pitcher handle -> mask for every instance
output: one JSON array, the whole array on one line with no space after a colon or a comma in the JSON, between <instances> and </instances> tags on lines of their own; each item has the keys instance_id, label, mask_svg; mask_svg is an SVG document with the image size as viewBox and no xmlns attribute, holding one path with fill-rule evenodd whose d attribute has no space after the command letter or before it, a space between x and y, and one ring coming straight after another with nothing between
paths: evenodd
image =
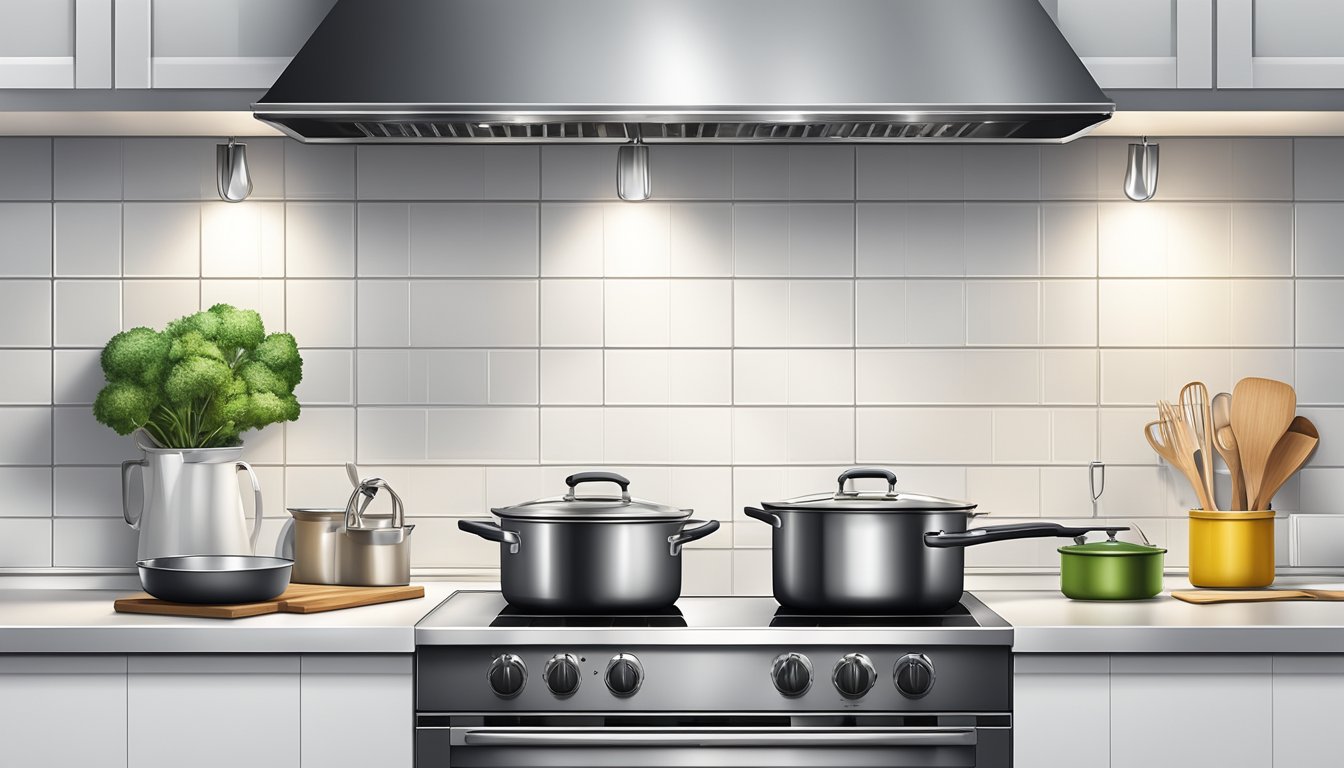
<instances>
[{"instance_id":1,"label":"pitcher handle","mask_svg":"<svg viewBox=\"0 0 1344 768\"><path fill-rule=\"evenodd\" d=\"M130 508L129 494L130 488L130 473L132 468L140 467L142 472L149 462L145 459L122 461L121 468L123 514L126 523L134 530L139 530L144 507L143 502L139 510L132 516Z\"/></svg>"},{"instance_id":2,"label":"pitcher handle","mask_svg":"<svg viewBox=\"0 0 1344 768\"><path fill-rule=\"evenodd\" d=\"M263 500L259 480L251 466L246 461L236 461L236 471L246 471L250 479L254 494L254 509L252 530L249 538L252 551L255 553L263 517Z\"/></svg>"}]
</instances>

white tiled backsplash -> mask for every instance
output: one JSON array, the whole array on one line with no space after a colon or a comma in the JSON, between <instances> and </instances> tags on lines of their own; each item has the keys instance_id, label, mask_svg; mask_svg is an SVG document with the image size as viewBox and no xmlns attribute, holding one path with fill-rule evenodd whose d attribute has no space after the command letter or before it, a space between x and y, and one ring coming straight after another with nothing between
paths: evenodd
<instances>
[{"instance_id":1,"label":"white tiled backsplash","mask_svg":"<svg viewBox=\"0 0 1344 768\"><path fill-rule=\"evenodd\" d=\"M497 546L457 531L455 520L560 490L572 470L606 465L631 476L636 495L688 507L725 525L686 553L687 592L769 592L769 528L740 516L744 504L830 488L840 467L859 462L894 466L905 489L976 500L993 521L1090 517L1088 461L1108 464L1101 515L1139 522L1151 540L1169 546L1168 565L1183 566L1189 489L1156 459L1139 432L1157 400L1197 377L1219 392L1246 374L1289 380L1325 438L1311 466L1278 497L1282 511L1339 512L1344 456L1344 304L1344 139L1165 139L1158 199L1139 205L1121 197L1125 140L1082 140L1066 146L654 147L654 201L635 204L615 200L615 148L307 146L280 139L248 140L256 191L245 204L224 204L214 196L214 140L0 138L0 459L0 569L126 568L134 560L134 535L121 521L117 463L135 450L93 419L88 406L101 383L97 350L118 329L163 322L222 300L259 309L268 327L295 333L306 357L301 421L250 437L247 452L262 477L271 543L290 505L340 505L349 491L341 464L352 457L402 490L417 527L413 551L420 572L459 573L496 564ZM1055 568L1055 541L1034 540L971 548L971 567Z\"/></svg>"}]
</instances>

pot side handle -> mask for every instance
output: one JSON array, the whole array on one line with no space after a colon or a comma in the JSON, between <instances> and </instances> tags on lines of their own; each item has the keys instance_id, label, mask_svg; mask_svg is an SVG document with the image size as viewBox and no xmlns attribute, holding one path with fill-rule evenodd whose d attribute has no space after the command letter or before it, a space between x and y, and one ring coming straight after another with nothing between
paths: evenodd
<instances>
[{"instance_id":1,"label":"pot side handle","mask_svg":"<svg viewBox=\"0 0 1344 768\"><path fill-rule=\"evenodd\" d=\"M745 515L752 518L766 523L770 525L774 528L782 528L782 520L777 514L759 509L748 507L743 509Z\"/></svg>"},{"instance_id":2,"label":"pot side handle","mask_svg":"<svg viewBox=\"0 0 1344 768\"><path fill-rule=\"evenodd\" d=\"M961 532L930 532L923 534L926 546L938 548L961 547L1006 540L1040 537L1054 537L1071 538L1095 531L1115 532L1129 530L1128 526L1103 526L1067 527L1056 523L1040 522L974 528Z\"/></svg>"},{"instance_id":3,"label":"pot side handle","mask_svg":"<svg viewBox=\"0 0 1344 768\"><path fill-rule=\"evenodd\" d=\"M687 520L684 525L688 526L699 522L696 527L690 528L683 527L681 532L669 537L670 553L674 557L679 555L683 544L705 537L719 529L720 523L716 520L703 521L693 520Z\"/></svg>"},{"instance_id":4,"label":"pot side handle","mask_svg":"<svg viewBox=\"0 0 1344 768\"><path fill-rule=\"evenodd\" d=\"M459 520L458 527L462 531L476 535L488 540L509 545L509 554L517 554L521 543L519 535L515 532L502 529L499 525L491 521L467 520Z\"/></svg>"},{"instance_id":5,"label":"pot side handle","mask_svg":"<svg viewBox=\"0 0 1344 768\"><path fill-rule=\"evenodd\" d=\"M121 468L123 515L125 522L134 530L139 530L144 507L144 501L139 509L132 516L130 501L130 477L131 470L138 467L143 473L148 464L146 459L122 461Z\"/></svg>"}]
</instances>

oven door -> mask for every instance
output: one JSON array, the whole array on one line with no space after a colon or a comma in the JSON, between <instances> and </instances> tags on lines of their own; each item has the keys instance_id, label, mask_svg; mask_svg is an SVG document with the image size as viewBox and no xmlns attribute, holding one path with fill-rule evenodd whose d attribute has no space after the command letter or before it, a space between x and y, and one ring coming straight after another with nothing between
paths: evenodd
<instances>
[{"instance_id":1,"label":"oven door","mask_svg":"<svg viewBox=\"0 0 1344 768\"><path fill-rule=\"evenodd\" d=\"M416 730L420 749L416 768L698 768L975 768L978 736L976 728L908 727L876 728L645 728L623 727L586 728L452 727L437 729L423 727Z\"/></svg>"}]
</instances>

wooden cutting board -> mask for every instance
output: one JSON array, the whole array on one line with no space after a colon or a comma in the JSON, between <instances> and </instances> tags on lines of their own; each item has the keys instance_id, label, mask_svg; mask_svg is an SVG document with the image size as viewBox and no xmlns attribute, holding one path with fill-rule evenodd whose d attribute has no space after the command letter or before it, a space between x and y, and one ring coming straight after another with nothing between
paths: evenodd
<instances>
[{"instance_id":1,"label":"wooden cutting board","mask_svg":"<svg viewBox=\"0 0 1344 768\"><path fill-rule=\"evenodd\" d=\"M1330 590L1305 590L1271 589L1269 590L1215 591L1198 590L1172 591L1172 597L1193 604L1206 604L1248 602L1300 601L1344 601L1344 591Z\"/></svg>"},{"instance_id":2,"label":"wooden cutting board","mask_svg":"<svg viewBox=\"0 0 1344 768\"><path fill-rule=\"evenodd\" d=\"M301 584L290 584L284 593L269 601L228 605L209 605L174 603L157 599L144 593L116 600L113 607L118 612L178 616L232 619L274 613L314 613L424 597L424 588L420 586L378 587L357 587Z\"/></svg>"}]
</instances>

